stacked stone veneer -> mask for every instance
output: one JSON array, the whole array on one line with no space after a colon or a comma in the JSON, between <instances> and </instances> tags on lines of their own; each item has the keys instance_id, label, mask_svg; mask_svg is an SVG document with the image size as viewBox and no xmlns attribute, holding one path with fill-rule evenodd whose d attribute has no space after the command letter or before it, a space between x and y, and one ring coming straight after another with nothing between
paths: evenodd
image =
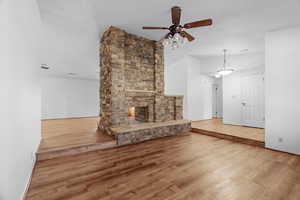
<instances>
[{"instance_id":1,"label":"stacked stone veneer","mask_svg":"<svg viewBox=\"0 0 300 200\"><path fill-rule=\"evenodd\" d=\"M128 33L115 27L110 27L102 36L100 47L100 102L101 112L100 116L99 129L113 135L112 128L129 125L128 110L129 107L144 107L147 112L147 122L163 122L173 120L181 120L183 109L183 96L170 96L164 95L164 74L163 47L161 43Z\"/></svg>"},{"instance_id":2,"label":"stacked stone veneer","mask_svg":"<svg viewBox=\"0 0 300 200\"><path fill-rule=\"evenodd\" d=\"M123 127L111 128L111 129L115 136L117 140L117 144L120 145L124 145L129 144L136 143L152 139L170 136L178 135L179 133L183 133L189 131L191 126L189 121L185 120L177 120L175 121L171 121L155 123L143 124L137 126L131 127Z\"/></svg>"}]
</instances>

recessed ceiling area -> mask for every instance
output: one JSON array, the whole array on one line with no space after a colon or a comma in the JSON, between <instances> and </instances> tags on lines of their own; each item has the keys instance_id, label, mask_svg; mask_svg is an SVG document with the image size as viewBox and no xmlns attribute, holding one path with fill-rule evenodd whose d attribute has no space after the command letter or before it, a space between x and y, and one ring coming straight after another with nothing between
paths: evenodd
<instances>
[{"instance_id":1,"label":"recessed ceiling area","mask_svg":"<svg viewBox=\"0 0 300 200\"><path fill-rule=\"evenodd\" d=\"M42 71L46 74L53 74L63 76L67 76L71 73L81 78L95 79L99 79L99 39L104 31L111 25L119 27L129 32L156 40L161 39L167 31L161 30L148 31L142 30L142 26L169 26L171 21L170 10L172 6L180 6L183 10L181 22L185 23L199 19L213 18L214 22L213 26L190 30L187 30L198 39L176 50L166 49L165 53L166 59L173 61L180 58L185 55L191 55L196 57L218 55L222 56L222 49L228 49L230 54L253 53L264 52L264 34L269 31L300 24L300 0L246 0L242 1L238 0L229 0L225 1L215 0L190 0L186 1L172 0L167 0L161 1L157 0L149 1L134 0L122 1L112 0L103 2L98 0L38 0L44 27L44 47L42 51L42 62L48 65L51 69ZM240 52L246 49L248 51Z\"/></svg>"}]
</instances>

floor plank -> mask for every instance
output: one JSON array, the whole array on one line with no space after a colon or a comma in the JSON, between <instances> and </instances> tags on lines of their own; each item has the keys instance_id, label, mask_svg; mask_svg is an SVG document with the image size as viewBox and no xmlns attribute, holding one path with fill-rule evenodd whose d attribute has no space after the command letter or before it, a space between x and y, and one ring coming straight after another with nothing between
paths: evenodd
<instances>
[{"instance_id":1,"label":"floor plank","mask_svg":"<svg viewBox=\"0 0 300 200\"><path fill-rule=\"evenodd\" d=\"M99 120L99 117L89 117L87 118L78 118L60 119L46 120L42 120L42 141L38 153L51 151L69 148L100 143L110 142L115 139L97 130L97 124Z\"/></svg>"},{"instance_id":2,"label":"floor plank","mask_svg":"<svg viewBox=\"0 0 300 200\"><path fill-rule=\"evenodd\" d=\"M278 152L208 136L192 133L181 136L177 136L159 139L138 144L97 151L38 162L34 174L27 196L26 200L121 200L161 199L168 200L185 200L189 199L198 200L228 200L248 200L267 200L292 199L296 200L300 199L300 156Z\"/></svg>"},{"instance_id":3,"label":"floor plank","mask_svg":"<svg viewBox=\"0 0 300 200\"><path fill-rule=\"evenodd\" d=\"M257 141L264 142L264 130L265 129L242 126L224 124L221 118L212 118L214 119L207 120L193 121L192 124L192 128L213 132L219 133L230 136L236 136L234 137L249 139Z\"/></svg>"}]
</instances>

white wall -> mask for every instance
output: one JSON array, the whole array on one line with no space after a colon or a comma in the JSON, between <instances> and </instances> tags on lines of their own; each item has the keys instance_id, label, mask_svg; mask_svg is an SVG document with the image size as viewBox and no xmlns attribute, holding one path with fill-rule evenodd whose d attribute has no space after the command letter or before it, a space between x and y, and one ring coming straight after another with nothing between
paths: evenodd
<instances>
[{"instance_id":1,"label":"white wall","mask_svg":"<svg viewBox=\"0 0 300 200\"><path fill-rule=\"evenodd\" d=\"M266 106L266 127L265 132L266 146L270 148L276 149L293 153L300 154L300 128L299 130L300 118L299 116L300 112L300 86L299 82L300 66L300 27L299 27L271 32L266 35L266 70L265 74L266 94L266 98L265 102Z\"/></svg>"},{"instance_id":2,"label":"white wall","mask_svg":"<svg viewBox=\"0 0 300 200\"><path fill-rule=\"evenodd\" d=\"M63 77L47 76L42 76L42 119L68 118L75 117L82 117L99 116L99 109L100 111L99 102L99 80L79 79Z\"/></svg>"},{"instance_id":3,"label":"white wall","mask_svg":"<svg viewBox=\"0 0 300 200\"><path fill-rule=\"evenodd\" d=\"M34 155L40 142L41 134L41 126L40 122L41 114L41 105L39 75L40 63L38 54L39 50L41 29L40 16L37 4L34 0L0 0L0 57L0 86L1 90L0 95L0 122L1 120L0 132L0 200L20 200L24 192L30 177L34 159Z\"/></svg>"},{"instance_id":4,"label":"white wall","mask_svg":"<svg viewBox=\"0 0 300 200\"><path fill-rule=\"evenodd\" d=\"M165 80L165 93L169 95L182 95L184 96L183 109L183 116L186 120L187 118L188 109L187 106L187 76L188 62L186 58L184 58L174 63L169 64L168 62L165 62L165 74L164 72Z\"/></svg>"},{"instance_id":5,"label":"white wall","mask_svg":"<svg viewBox=\"0 0 300 200\"><path fill-rule=\"evenodd\" d=\"M167 57L165 64L165 94L184 95L184 118L191 120L197 120L212 119L212 91L213 79L206 75L202 74L201 69L201 64L198 59L191 57L185 57L173 63L169 63Z\"/></svg>"},{"instance_id":6,"label":"white wall","mask_svg":"<svg viewBox=\"0 0 300 200\"><path fill-rule=\"evenodd\" d=\"M201 62L198 60L194 58L190 57L189 59L188 78L188 86L187 90L188 92L187 96L188 104L187 102L188 112L188 119L191 120L200 120L211 119L212 117L212 103L213 101L212 96L213 78L203 74L201 70Z\"/></svg>"}]
</instances>

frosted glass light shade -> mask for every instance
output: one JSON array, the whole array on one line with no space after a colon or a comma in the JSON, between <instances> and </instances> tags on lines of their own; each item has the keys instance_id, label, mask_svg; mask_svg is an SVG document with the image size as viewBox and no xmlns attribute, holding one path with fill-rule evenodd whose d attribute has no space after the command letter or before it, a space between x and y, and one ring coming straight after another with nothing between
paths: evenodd
<instances>
[{"instance_id":1,"label":"frosted glass light shade","mask_svg":"<svg viewBox=\"0 0 300 200\"><path fill-rule=\"evenodd\" d=\"M217 78L220 78L221 76L222 75L218 73L214 75L216 79Z\"/></svg>"},{"instance_id":2,"label":"frosted glass light shade","mask_svg":"<svg viewBox=\"0 0 300 200\"><path fill-rule=\"evenodd\" d=\"M219 74L223 76L231 74L234 70L232 69L222 69L218 71L218 75Z\"/></svg>"}]
</instances>

